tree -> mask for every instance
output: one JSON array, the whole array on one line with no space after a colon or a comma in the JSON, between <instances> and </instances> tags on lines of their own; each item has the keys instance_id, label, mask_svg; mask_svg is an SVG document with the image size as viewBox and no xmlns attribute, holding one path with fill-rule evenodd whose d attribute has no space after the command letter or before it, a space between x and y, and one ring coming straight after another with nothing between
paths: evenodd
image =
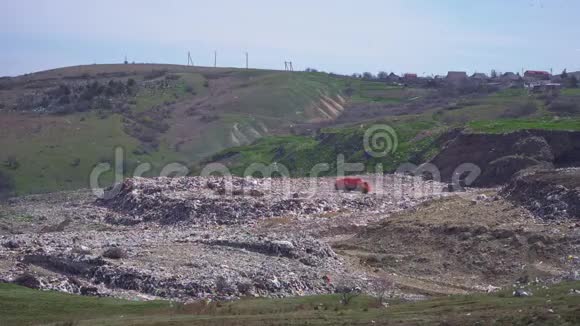
<instances>
[{"instance_id":1,"label":"tree","mask_svg":"<svg viewBox=\"0 0 580 326\"><path fill-rule=\"evenodd\" d=\"M386 80L388 77L388 73L384 71L380 71L377 75L378 79L382 80Z\"/></svg>"},{"instance_id":2,"label":"tree","mask_svg":"<svg viewBox=\"0 0 580 326\"><path fill-rule=\"evenodd\" d=\"M314 72L314 73L319 71L316 70L318 69L310 68L306 68L305 71L308 72Z\"/></svg>"},{"instance_id":3,"label":"tree","mask_svg":"<svg viewBox=\"0 0 580 326\"><path fill-rule=\"evenodd\" d=\"M561 74L561 77L564 79L568 78L567 70L565 69L564 69Z\"/></svg>"},{"instance_id":4,"label":"tree","mask_svg":"<svg viewBox=\"0 0 580 326\"><path fill-rule=\"evenodd\" d=\"M375 78L374 77L372 73L368 72L364 72L362 76L363 80L364 79L370 80Z\"/></svg>"},{"instance_id":5,"label":"tree","mask_svg":"<svg viewBox=\"0 0 580 326\"><path fill-rule=\"evenodd\" d=\"M379 279L375 279L372 283L372 285L377 296L377 301L378 305L380 305L384 303L385 298L390 297L392 297L394 289L394 283L391 281L385 278L381 278Z\"/></svg>"},{"instance_id":6,"label":"tree","mask_svg":"<svg viewBox=\"0 0 580 326\"><path fill-rule=\"evenodd\" d=\"M493 70L492 68L491 73L490 75L492 79L494 79L498 77L497 71L494 69Z\"/></svg>"},{"instance_id":7,"label":"tree","mask_svg":"<svg viewBox=\"0 0 580 326\"><path fill-rule=\"evenodd\" d=\"M335 292L341 295L341 303L344 305L348 305L352 300L353 299L361 294L361 290L357 287L350 286L345 284L342 284L337 286Z\"/></svg>"}]
</instances>

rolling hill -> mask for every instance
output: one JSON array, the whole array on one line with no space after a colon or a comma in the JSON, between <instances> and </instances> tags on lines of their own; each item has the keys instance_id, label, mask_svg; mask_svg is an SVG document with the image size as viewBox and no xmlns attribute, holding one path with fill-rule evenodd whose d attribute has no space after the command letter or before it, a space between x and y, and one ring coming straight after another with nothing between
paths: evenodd
<instances>
[{"instance_id":1,"label":"rolling hill","mask_svg":"<svg viewBox=\"0 0 580 326\"><path fill-rule=\"evenodd\" d=\"M130 170L143 161L154 165L153 174L158 172L159 167L170 162L180 162L186 165L231 146L247 145L264 136L288 134L293 125L334 121L343 111L346 100L340 93L345 81L322 74L288 73L273 71L232 69L196 68L184 66L132 64L128 65L97 65L63 68L0 80L0 161L5 162L0 169L5 177L12 179L17 193L41 192L86 187L89 174L94 164L112 161L115 146L123 147L125 155L125 167Z\"/></svg>"},{"instance_id":2,"label":"rolling hill","mask_svg":"<svg viewBox=\"0 0 580 326\"><path fill-rule=\"evenodd\" d=\"M366 162L368 167L382 162L387 170L407 161L420 163L437 153L437 136L450 129L467 127L474 132L501 132L525 128L578 129L580 94L574 89L566 89L556 98L530 95L521 89L479 88L469 92L428 86L406 86L323 73L224 68L211 68L155 64L112 64L68 67L0 79L0 192L22 194L88 187L90 172L98 163L114 163L115 148L123 148L125 174L130 176L141 163L151 163L151 169L143 175L158 175L166 163L179 162L195 173L199 163L216 161L226 163L237 173L253 162L282 162L290 168L292 175L304 175L315 163L336 161L336 154L345 154L346 159ZM361 146L365 128L376 123L388 124L397 131L399 144L397 152L386 159L367 158ZM113 174L109 170L101 179L104 184L111 181Z\"/></svg>"}]
</instances>

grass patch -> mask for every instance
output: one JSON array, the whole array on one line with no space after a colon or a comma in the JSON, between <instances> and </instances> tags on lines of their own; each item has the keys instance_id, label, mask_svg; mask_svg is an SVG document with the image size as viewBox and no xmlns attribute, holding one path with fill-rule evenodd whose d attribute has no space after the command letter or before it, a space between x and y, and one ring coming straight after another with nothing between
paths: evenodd
<instances>
[{"instance_id":1,"label":"grass patch","mask_svg":"<svg viewBox=\"0 0 580 326\"><path fill-rule=\"evenodd\" d=\"M469 129L474 132L489 133L503 133L526 129L555 130L561 130L580 131L580 119L574 118L569 119L509 119L490 121L473 121L468 124Z\"/></svg>"},{"instance_id":2,"label":"grass patch","mask_svg":"<svg viewBox=\"0 0 580 326\"><path fill-rule=\"evenodd\" d=\"M364 125L359 125L355 127L331 128L323 129L317 137L292 136L265 137L251 145L231 148L211 157L208 161L219 161L226 164L234 174L242 175L248 166L254 163L259 163L267 165L274 163L285 166L289 171L291 176L309 176L314 166L322 163L327 165L327 169L320 172L320 175L335 175L338 169L338 156L343 155L346 163L362 163L364 168L362 172L374 172L377 165L382 164L384 170L392 171L398 168L400 164L409 162L418 164L433 156L438 151L433 146L434 140L444 129L432 121L419 119L399 120L401 119L384 121L380 122L390 126L394 129L396 136L390 135L391 140L397 142L392 151L384 157L375 157L364 150L364 132L374 124Z\"/></svg>"},{"instance_id":3,"label":"grass patch","mask_svg":"<svg viewBox=\"0 0 580 326\"><path fill-rule=\"evenodd\" d=\"M571 294L571 289L580 289L580 282L567 282L548 287L534 286L529 289L534 295L530 297L517 298L512 296L511 289L490 295L480 294L442 297L411 303L407 303L397 300L391 301L388 308L380 307L373 297L359 296L346 306L340 303L339 295L326 295L273 299L244 299L227 303L196 303L184 305L158 301L148 302L133 302L108 298L82 297L52 292L43 292L7 284L0 284L0 315L4 324L21 325L55 322L83 325L216 325L285 325L289 324L334 325L369 324L373 322L379 324L427 324L443 322L454 325L474 324L525 325L532 323L546 325L574 325L580 323L580 295Z\"/></svg>"}]
</instances>

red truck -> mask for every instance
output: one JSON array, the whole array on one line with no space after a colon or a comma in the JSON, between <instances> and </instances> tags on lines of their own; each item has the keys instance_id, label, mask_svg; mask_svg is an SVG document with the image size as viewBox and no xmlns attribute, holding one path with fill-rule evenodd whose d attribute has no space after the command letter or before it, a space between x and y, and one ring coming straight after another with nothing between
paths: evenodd
<instances>
[{"instance_id":1,"label":"red truck","mask_svg":"<svg viewBox=\"0 0 580 326\"><path fill-rule=\"evenodd\" d=\"M367 182L360 178L347 177L345 178L340 178L335 181L335 189L338 190L355 191L360 191L365 194L371 192L371 187Z\"/></svg>"}]
</instances>

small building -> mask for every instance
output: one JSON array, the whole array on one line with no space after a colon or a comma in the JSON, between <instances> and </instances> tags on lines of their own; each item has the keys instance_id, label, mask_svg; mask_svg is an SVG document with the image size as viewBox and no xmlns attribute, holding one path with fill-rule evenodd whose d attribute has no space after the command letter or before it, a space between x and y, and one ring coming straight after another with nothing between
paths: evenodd
<instances>
[{"instance_id":1,"label":"small building","mask_svg":"<svg viewBox=\"0 0 580 326\"><path fill-rule=\"evenodd\" d=\"M545 71L527 70L529 71L525 71L524 76L526 79L541 80L550 80L551 75L549 72Z\"/></svg>"},{"instance_id":2,"label":"small building","mask_svg":"<svg viewBox=\"0 0 580 326\"><path fill-rule=\"evenodd\" d=\"M462 71L449 71L446 78L448 81L457 82L466 80L468 77L466 72Z\"/></svg>"},{"instance_id":3,"label":"small building","mask_svg":"<svg viewBox=\"0 0 580 326\"><path fill-rule=\"evenodd\" d=\"M532 93L546 93L557 94L560 90L562 88L562 84L558 83L548 82L544 82L540 81L538 82L534 82L527 84L526 83L526 88Z\"/></svg>"},{"instance_id":4,"label":"small building","mask_svg":"<svg viewBox=\"0 0 580 326\"><path fill-rule=\"evenodd\" d=\"M415 73L405 73L403 76L404 79L407 80L416 80L418 77L419 76Z\"/></svg>"},{"instance_id":5,"label":"small building","mask_svg":"<svg viewBox=\"0 0 580 326\"><path fill-rule=\"evenodd\" d=\"M521 77L519 75L512 72L507 72L503 74L499 77L504 81L516 81L520 80Z\"/></svg>"},{"instance_id":6,"label":"small building","mask_svg":"<svg viewBox=\"0 0 580 326\"><path fill-rule=\"evenodd\" d=\"M484 81L488 79L488 76L486 74L482 73L474 73L470 78L475 80Z\"/></svg>"},{"instance_id":7,"label":"small building","mask_svg":"<svg viewBox=\"0 0 580 326\"><path fill-rule=\"evenodd\" d=\"M391 82L398 82L400 80L400 76L397 75L392 72L387 76L387 80Z\"/></svg>"}]
</instances>

